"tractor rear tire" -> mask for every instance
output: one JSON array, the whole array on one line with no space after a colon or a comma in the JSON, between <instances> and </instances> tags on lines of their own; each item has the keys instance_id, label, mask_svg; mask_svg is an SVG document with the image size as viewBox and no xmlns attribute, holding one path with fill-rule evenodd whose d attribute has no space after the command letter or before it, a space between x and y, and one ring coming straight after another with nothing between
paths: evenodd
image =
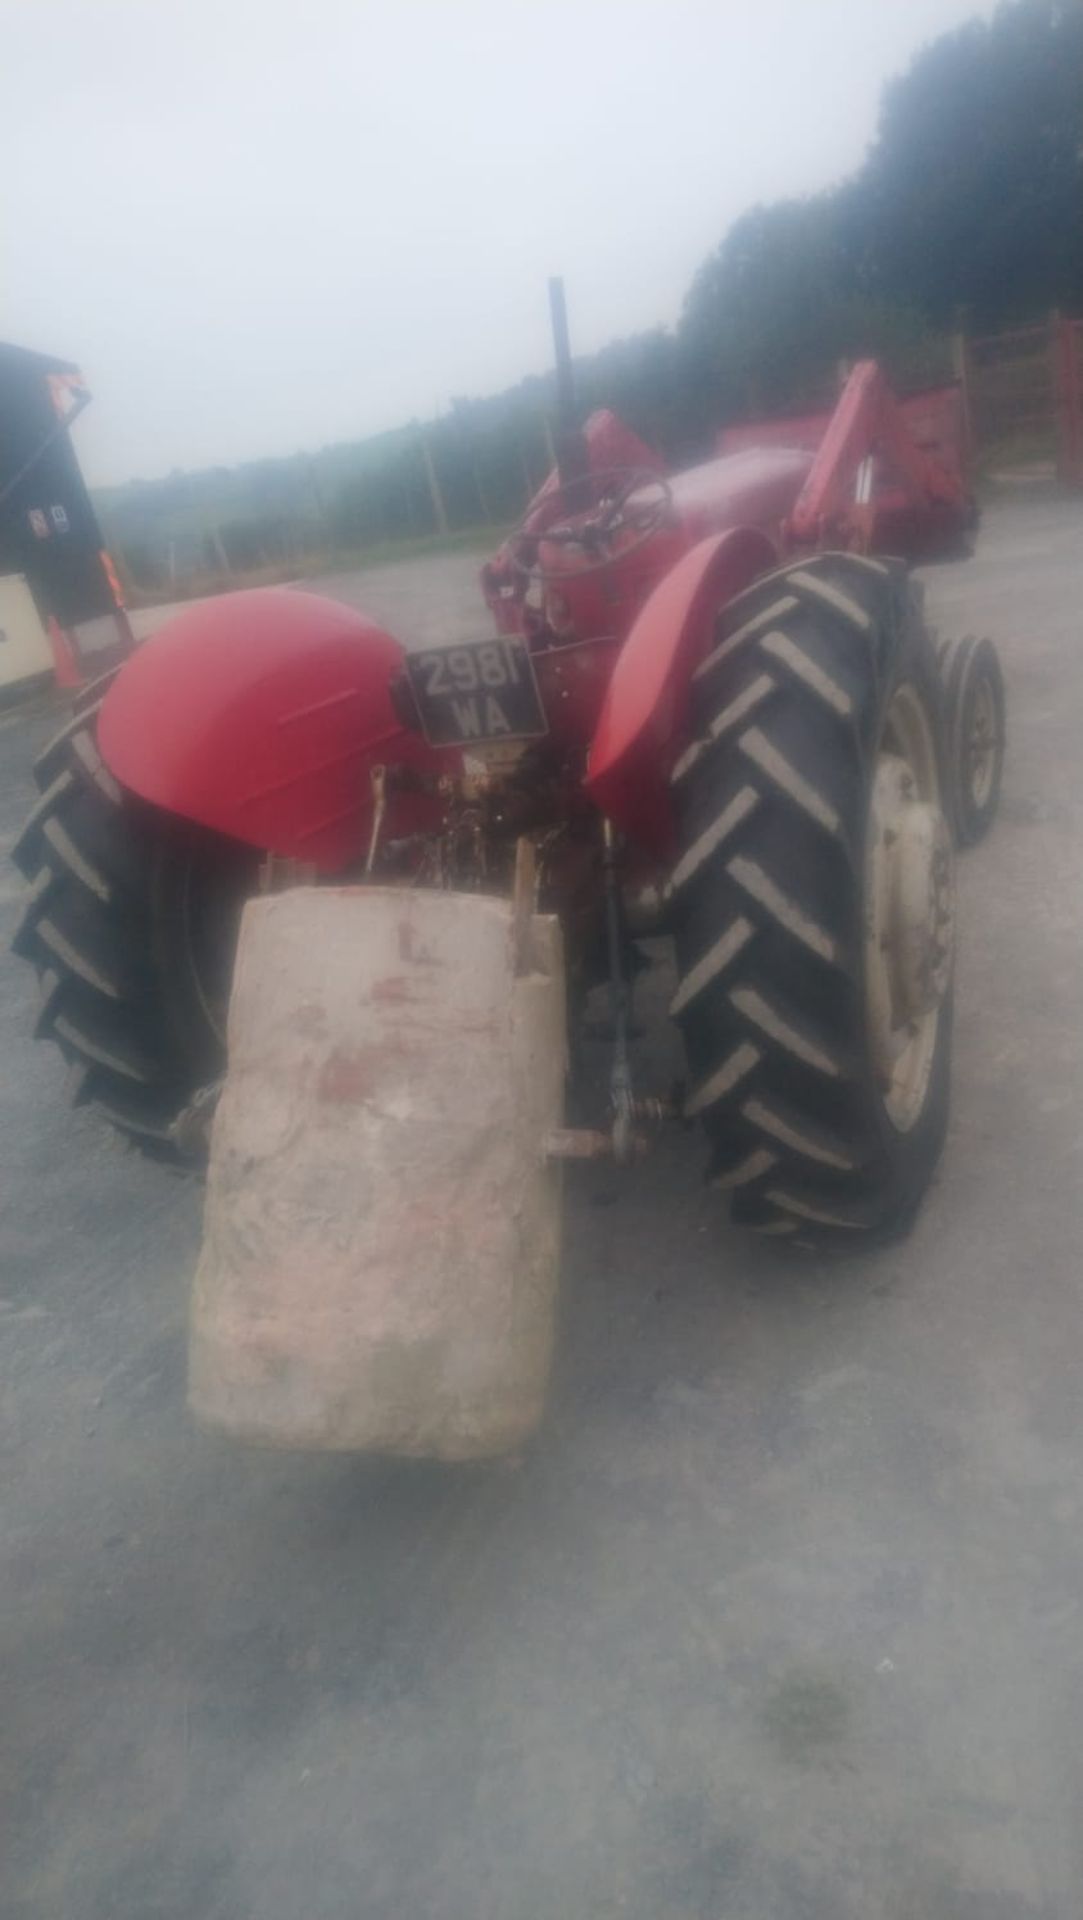
<instances>
[{"instance_id":1,"label":"tractor rear tire","mask_svg":"<svg viewBox=\"0 0 1083 1920\"><path fill-rule=\"evenodd\" d=\"M805 1244L891 1238L909 1227L937 1164L947 1125L952 1015L953 873L939 676L935 654L902 564L826 553L766 576L724 609L691 688L691 742L672 772L681 854L670 880L679 984L672 1010L682 1030L691 1078L686 1112L701 1119L710 1143L709 1179L730 1194L734 1220Z\"/></svg>"},{"instance_id":2,"label":"tractor rear tire","mask_svg":"<svg viewBox=\"0 0 1083 1920\"><path fill-rule=\"evenodd\" d=\"M36 968L41 997L36 1036L54 1041L72 1070L71 1089L75 1104L93 1103L131 1142L163 1160L178 1158L171 1128L196 1091L223 1072L225 1009L241 905L256 886L259 853L148 808L121 789L102 761L96 745L96 716L106 687L100 683L81 698L71 720L45 747L34 768L42 792L13 849L13 859L31 886L12 946Z\"/></svg>"}]
</instances>

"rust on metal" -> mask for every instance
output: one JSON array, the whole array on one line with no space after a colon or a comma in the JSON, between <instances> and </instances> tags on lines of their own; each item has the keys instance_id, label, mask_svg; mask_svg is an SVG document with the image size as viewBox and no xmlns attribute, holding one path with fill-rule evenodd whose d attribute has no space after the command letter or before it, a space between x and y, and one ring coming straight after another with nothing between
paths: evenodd
<instances>
[{"instance_id":1,"label":"rust on metal","mask_svg":"<svg viewBox=\"0 0 1083 1920\"><path fill-rule=\"evenodd\" d=\"M550 1160L575 1160L618 1159L613 1130L605 1131L599 1129L564 1128L551 1130L546 1136L544 1149L545 1157ZM629 1140L627 1158L635 1160L643 1158L647 1152L649 1143L643 1134L633 1134Z\"/></svg>"}]
</instances>

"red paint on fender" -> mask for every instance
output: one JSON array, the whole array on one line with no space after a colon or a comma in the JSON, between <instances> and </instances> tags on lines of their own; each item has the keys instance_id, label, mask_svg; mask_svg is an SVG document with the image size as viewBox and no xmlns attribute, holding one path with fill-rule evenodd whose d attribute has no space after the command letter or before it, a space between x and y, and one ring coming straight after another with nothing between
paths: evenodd
<instances>
[{"instance_id":1,"label":"red paint on fender","mask_svg":"<svg viewBox=\"0 0 1083 1920\"><path fill-rule=\"evenodd\" d=\"M98 743L105 762L120 784L160 808L261 848L312 862L322 871L338 872L365 852L371 821L370 768L379 761L436 774L457 763L402 727L390 702L389 685L404 660L399 644L358 612L322 596L279 588L238 592L191 607L169 622L128 660L106 694L98 724ZM439 805L429 794L397 794L388 806L387 836L431 829L439 819Z\"/></svg>"},{"instance_id":2,"label":"red paint on fender","mask_svg":"<svg viewBox=\"0 0 1083 1920\"><path fill-rule=\"evenodd\" d=\"M716 534L692 547L659 582L641 609L616 660L589 755L586 789L593 802L635 841L653 854L667 858L673 850L675 828L668 775L681 748L689 679L707 644L716 612L779 559L774 542L756 527L744 526Z\"/></svg>"}]
</instances>

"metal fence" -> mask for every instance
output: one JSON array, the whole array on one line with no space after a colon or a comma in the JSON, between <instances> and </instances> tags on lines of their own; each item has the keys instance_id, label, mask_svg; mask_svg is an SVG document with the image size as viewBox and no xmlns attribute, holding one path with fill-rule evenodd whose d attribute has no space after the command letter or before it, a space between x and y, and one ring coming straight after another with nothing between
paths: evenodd
<instances>
[{"instance_id":1,"label":"metal fence","mask_svg":"<svg viewBox=\"0 0 1083 1920\"><path fill-rule=\"evenodd\" d=\"M977 338L957 334L955 344L956 372L962 384L971 443L978 461L1003 463L1051 461L1064 484L1083 485L1083 421L1081 365L1083 361L1083 322L1055 314L1047 322Z\"/></svg>"}]
</instances>

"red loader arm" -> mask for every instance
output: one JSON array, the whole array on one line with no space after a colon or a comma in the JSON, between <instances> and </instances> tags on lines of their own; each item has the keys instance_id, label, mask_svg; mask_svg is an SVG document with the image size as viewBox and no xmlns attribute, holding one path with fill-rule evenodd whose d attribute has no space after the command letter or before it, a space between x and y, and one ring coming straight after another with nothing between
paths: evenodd
<instances>
[{"instance_id":1,"label":"red loader arm","mask_svg":"<svg viewBox=\"0 0 1083 1920\"><path fill-rule=\"evenodd\" d=\"M960 471L953 471L930 448L919 446L909 424L914 402L905 411L896 400L878 363L865 359L854 366L816 452L811 469L788 522L787 533L793 545L820 548L839 545L868 553L877 543L877 524L885 515L885 500L876 485L871 462L874 457L888 464L894 485L890 508L894 518L907 520L915 529L917 548L939 536L961 533L969 518L969 501Z\"/></svg>"}]
</instances>

